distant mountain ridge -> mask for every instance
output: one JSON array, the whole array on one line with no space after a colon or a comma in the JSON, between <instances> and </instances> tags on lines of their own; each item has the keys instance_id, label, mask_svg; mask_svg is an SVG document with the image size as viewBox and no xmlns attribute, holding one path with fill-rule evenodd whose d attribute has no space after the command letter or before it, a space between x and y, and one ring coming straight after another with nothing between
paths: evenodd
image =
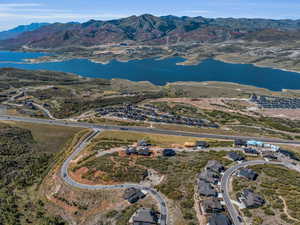
<instances>
[{"instance_id":1,"label":"distant mountain ridge","mask_svg":"<svg viewBox=\"0 0 300 225\"><path fill-rule=\"evenodd\" d=\"M14 38L16 37L22 33L30 31L33 31L38 29L46 25L49 25L49 23L32 23L28 25L21 25L9 30L0 32L0 40L2 40Z\"/></svg>"},{"instance_id":2,"label":"distant mountain ridge","mask_svg":"<svg viewBox=\"0 0 300 225\"><path fill-rule=\"evenodd\" d=\"M25 32L13 39L2 41L0 43L1 48L16 49L20 48L24 46L35 48L56 48L70 46L91 46L112 43L136 43L153 45L164 44L171 44L183 42L198 42L203 43L210 42L214 43L231 40L268 41L291 41L300 39L300 20L251 19L219 18L189 17L165 16L159 17L148 14L138 16L131 16L126 18L107 21L90 20L84 23L57 23L41 27L33 31Z\"/></svg>"}]
</instances>

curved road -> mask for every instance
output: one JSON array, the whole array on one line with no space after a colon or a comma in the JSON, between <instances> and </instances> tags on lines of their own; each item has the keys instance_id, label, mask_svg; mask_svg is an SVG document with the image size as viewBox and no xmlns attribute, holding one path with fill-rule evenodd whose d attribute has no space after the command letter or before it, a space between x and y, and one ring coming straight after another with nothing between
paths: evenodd
<instances>
[{"instance_id":1,"label":"curved road","mask_svg":"<svg viewBox=\"0 0 300 225\"><path fill-rule=\"evenodd\" d=\"M296 170L296 171L300 172L300 168L288 162L280 162L270 161L258 160L254 160L252 161L247 161L240 164L238 164L226 170L221 180L221 186L223 194L223 198L231 218L234 225L243 225L244 223L237 218L239 218L239 214L237 209L235 208L230 199L229 193L230 179L233 174L238 170L245 167L263 164L267 164L280 165L284 166L290 169Z\"/></svg>"},{"instance_id":2,"label":"curved road","mask_svg":"<svg viewBox=\"0 0 300 225\"><path fill-rule=\"evenodd\" d=\"M70 185L78 188L92 190L116 189L120 189L133 187L147 191L156 199L160 206L160 224L162 225L166 225L167 223L168 210L167 207L166 202L163 196L158 192L155 189L136 184L127 183L118 185L94 185L82 184L77 182L70 177L68 173L68 168L71 161L79 154L100 131L99 129L94 129L94 131L90 134L83 140L75 146L75 150L73 152L64 162L61 168L60 174L63 180Z\"/></svg>"},{"instance_id":3,"label":"curved road","mask_svg":"<svg viewBox=\"0 0 300 225\"><path fill-rule=\"evenodd\" d=\"M52 115L50 111L43 106L37 103L33 102L32 103L33 105L38 108L42 111L45 113L43 114L46 114L49 118L53 120L57 120L57 118L56 118Z\"/></svg>"},{"instance_id":4,"label":"curved road","mask_svg":"<svg viewBox=\"0 0 300 225\"><path fill-rule=\"evenodd\" d=\"M26 117L21 117L6 115L0 115L0 120L9 121L16 121L34 123L52 125L88 128L96 130L84 140L76 146L75 150L63 164L61 172L61 175L65 182L75 187L93 190L102 189L116 189L134 187L149 191L157 200L160 204L161 216L161 224L166 225L168 213L165 200L163 196L155 190L150 188L135 184L109 185L105 186L101 185L91 185L81 184L73 180L69 177L67 169L70 162L88 143L99 131L100 129L107 130L126 130L147 133L171 135L184 136L189 136L203 138L228 139L229 140L242 138L243 139L254 139L265 142L280 144L291 144L300 145L300 141L276 139L274 138L263 138L244 136L222 135L214 134L198 133L170 130L163 130L154 128L140 127L113 126L111 125L99 125L90 123L74 122L59 120L42 119ZM234 224L235 225L241 225L244 224L238 220L238 212L232 204L228 193L229 187L229 181L232 174L240 168L260 164L273 164L282 165L300 172L299 168L287 162L270 162L260 160L256 161L249 161L235 166L226 170L221 180L221 186L223 193L224 200Z\"/></svg>"},{"instance_id":5,"label":"curved road","mask_svg":"<svg viewBox=\"0 0 300 225\"><path fill-rule=\"evenodd\" d=\"M111 130L124 130L140 132L146 133L161 134L170 135L195 137L204 138L225 139L229 140L238 139L254 139L260 141L277 144L291 144L300 145L300 141L291 140L287 140L272 138L264 138L245 136L224 135L214 134L200 133L190 132L171 130L166 130L154 128L142 127L119 126L107 125L102 125L90 123L78 122L74 122L59 120L43 119L26 117L22 117L6 115L0 115L0 120L9 121L16 121L33 123L53 125L85 128Z\"/></svg>"}]
</instances>

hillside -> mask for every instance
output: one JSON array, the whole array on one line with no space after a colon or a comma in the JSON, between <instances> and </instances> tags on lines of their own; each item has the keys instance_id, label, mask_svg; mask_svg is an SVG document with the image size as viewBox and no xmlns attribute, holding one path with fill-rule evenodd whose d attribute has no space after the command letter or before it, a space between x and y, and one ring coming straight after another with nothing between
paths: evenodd
<instances>
[{"instance_id":1,"label":"hillside","mask_svg":"<svg viewBox=\"0 0 300 225\"><path fill-rule=\"evenodd\" d=\"M10 39L11 38L15 38L19 35L25 32L32 31L33 31L42 27L43 26L50 24L48 23L31 23L33 24L25 25L21 25L9 30L4 31L0 32L0 40Z\"/></svg>"},{"instance_id":2,"label":"hillside","mask_svg":"<svg viewBox=\"0 0 300 225\"><path fill-rule=\"evenodd\" d=\"M46 211L43 201L36 199L33 200L32 192L32 188L41 181L45 172L53 159L53 154L43 152L34 138L30 130L7 125L1 123L0 126L0 178L0 224L12 224L16 225L33 223L34 224L49 225L47 224L57 225L61 225L65 224L60 218L49 216Z\"/></svg>"},{"instance_id":3,"label":"hillside","mask_svg":"<svg viewBox=\"0 0 300 225\"><path fill-rule=\"evenodd\" d=\"M175 44L179 42L207 42L211 43L222 42L230 40L244 40L275 41L298 40L300 37L300 20L281 20L259 19L245 19L219 18L215 19L200 17L184 17L168 16L158 17L148 14L138 16L133 16L126 18L108 21L103 21L91 20L87 22L79 24L75 23L57 23L42 27L36 30L30 32L26 32L14 39L2 41L0 44L2 48L17 49L23 46L34 48L54 48L66 46L91 46L112 43L138 43L154 45L165 44Z\"/></svg>"}]
</instances>

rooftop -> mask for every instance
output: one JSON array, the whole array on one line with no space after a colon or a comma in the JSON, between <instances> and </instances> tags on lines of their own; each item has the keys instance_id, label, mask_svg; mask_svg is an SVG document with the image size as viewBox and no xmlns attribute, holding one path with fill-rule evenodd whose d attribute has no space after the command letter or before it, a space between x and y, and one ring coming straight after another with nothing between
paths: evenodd
<instances>
[{"instance_id":1,"label":"rooftop","mask_svg":"<svg viewBox=\"0 0 300 225\"><path fill-rule=\"evenodd\" d=\"M206 199L202 201L202 205L205 212L208 213L215 213L223 211L224 209L220 202L217 198L208 198L210 199Z\"/></svg>"},{"instance_id":2,"label":"rooftop","mask_svg":"<svg viewBox=\"0 0 300 225\"><path fill-rule=\"evenodd\" d=\"M141 208L139 209L138 209L133 217L133 224L136 225L157 225L158 219L157 215L156 214L152 209L146 208Z\"/></svg>"},{"instance_id":3,"label":"rooftop","mask_svg":"<svg viewBox=\"0 0 300 225\"><path fill-rule=\"evenodd\" d=\"M124 191L123 198L127 200L129 201L127 202L134 203L141 199L145 197L145 194L140 190L136 188L131 187L133 188L128 188Z\"/></svg>"},{"instance_id":4,"label":"rooftop","mask_svg":"<svg viewBox=\"0 0 300 225\"><path fill-rule=\"evenodd\" d=\"M220 213L216 214L213 214L209 219L209 223L207 224L212 225L232 225L232 224L229 218L225 215L223 214L219 214Z\"/></svg>"},{"instance_id":5,"label":"rooftop","mask_svg":"<svg viewBox=\"0 0 300 225\"><path fill-rule=\"evenodd\" d=\"M163 156L175 156L176 154L176 152L172 149L164 149L163 152Z\"/></svg>"},{"instance_id":6,"label":"rooftop","mask_svg":"<svg viewBox=\"0 0 300 225\"><path fill-rule=\"evenodd\" d=\"M260 153L255 149L253 148L245 148L244 151L246 154L256 154L256 155Z\"/></svg>"},{"instance_id":7,"label":"rooftop","mask_svg":"<svg viewBox=\"0 0 300 225\"><path fill-rule=\"evenodd\" d=\"M257 178L258 174L254 171L248 168L244 168L239 171L239 176L245 177L246 178L250 180L255 180Z\"/></svg>"},{"instance_id":8,"label":"rooftop","mask_svg":"<svg viewBox=\"0 0 300 225\"><path fill-rule=\"evenodd\" d=\"M196 141L196 145L197 147L201 147L205 148L209 147L208 143L205 141Z\"/></svg>"},{"instance_id":9,"label":"rooftop","mask_svg":"<svg viewBox=\"0 0 300 225\"><path fill-rule=\"evenodd\" d=\"M198 191L199 195L211 197L215 197L217 196L217 192L215 190L212 186L212 185L203 180L199 180L198 183Z\"/></svg>"},{"instance_id":10,"label":"rooftop","mask_svg":"<svg viewBox=\"0 0 300 225\"><path fill-rule=\"evenodd\" d=\"M215 160L210 160L207 162L206 169L211 170L215 172L220 172L224 170L224 167L219 161Z\"/></svg>"},{"instance_id":11,"label":"rooftop","mask_svg":"<svg viewBox=\"0 0 300 225\"><path fill-rule=\"evenodd\" d=\"M149 141L142 139L144 140L139 140L137 144L139 146L149 146L150 145Z\"/></svg>"},{"instance_id":12,"label":"rooftop","mask_svg":"<svg viewBox=\"0 0 300 225\"><path fill-rule=\"evenodd\" d=\"M233 160L235 161L239 161L244 160L244 156L241 155L236 152L229 152L228 157Z\"/></svg>"},{"instance_id":13,"label":"rooftop","mask_svg":"<svg viewBox=\"0 0 300 225\"><path fill-rule=\"evenodd\" d=\"M205 170L201 172L198 176L198 178L207 182L212 183L216 183L218 182L220 177L219 174L211 170Z\"/></svg>"},{"instance_id":14,"label":"rooftop","mask_svg":"<svg viewBox=\"0 0 300 225\"><path fill-rule=\"evenodd\" d=\"M240 146L246 146L247 145L247 141L242 139L236 139L235 141L235 145Z\"/></svg>"},{"instance_id":15,"label":"rooftop","mask_svg":"<svg viewBox=\"0 0 300 225\"><path fill-rule=\"evenodd\" d=\"M245 205L248 208L257 208L263 205L264 205L265 201L262 197L255 193L251 190L250 189L246 189L242 192L241 196L241 200Z\"/></svg>"}]
</instances>

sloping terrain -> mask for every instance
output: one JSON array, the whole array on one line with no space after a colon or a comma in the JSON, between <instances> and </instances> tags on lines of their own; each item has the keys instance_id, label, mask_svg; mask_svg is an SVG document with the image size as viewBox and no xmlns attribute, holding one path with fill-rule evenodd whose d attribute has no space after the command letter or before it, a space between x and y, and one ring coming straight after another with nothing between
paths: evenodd
<instances>
[{"instance_id":1,"label":"sloping terrain","mask_svg":"<svg viewBox=\"0 0 300 225\"><path fill-rule=\"evenodd\" d=\"M300 36L300 24L299 20L279 20L257 19L243 19L223 18L214 19L199 17L184 17L168 16L158 17L147 14L139 16L133 16L126 18L108 21L101 21L91 20L82 24L72 23L57 23L46 26L31 32L24 33L14 39L6 40L0 43L1 47L12 49L24 46L34 48L53 48L69 46L91 46L105 44L109 43L134 42L153 45L160 44L172 44L180 42L221 42L238 39L245 40L270 41L287 41L298 40Z\"/></svg>"},{"instance_id":2,"label":"sloping terrain","mask_svg":"<svg viewBox=\"0 0 300 225\"><path fill-rule=\"evenodd\" d=\"M0 32L0 40L4 40L12 38L16 38L19 35L25 32L32 31L33 31L43 26L48 25L48 23L31 23L33 24L25 25L21 25L9 30L4 31Z\"/></svg>"},{"instance_id":3,"label":"sloping terrain","mask_svg":"<svg viewBox=\"0 0 300 225\"><path fill-rule=\"evenodd\" d=\"M52 154L43 152L37 147L37 143L29 130L2 124L0 126L0 185L0 224L14 224L14 225L35 223L33 224L64 224L62 219L48 215L44 207L43 201L33 198L34 186L40 183L50 163L53 156Z\"/></svg>"}]
</instances>

